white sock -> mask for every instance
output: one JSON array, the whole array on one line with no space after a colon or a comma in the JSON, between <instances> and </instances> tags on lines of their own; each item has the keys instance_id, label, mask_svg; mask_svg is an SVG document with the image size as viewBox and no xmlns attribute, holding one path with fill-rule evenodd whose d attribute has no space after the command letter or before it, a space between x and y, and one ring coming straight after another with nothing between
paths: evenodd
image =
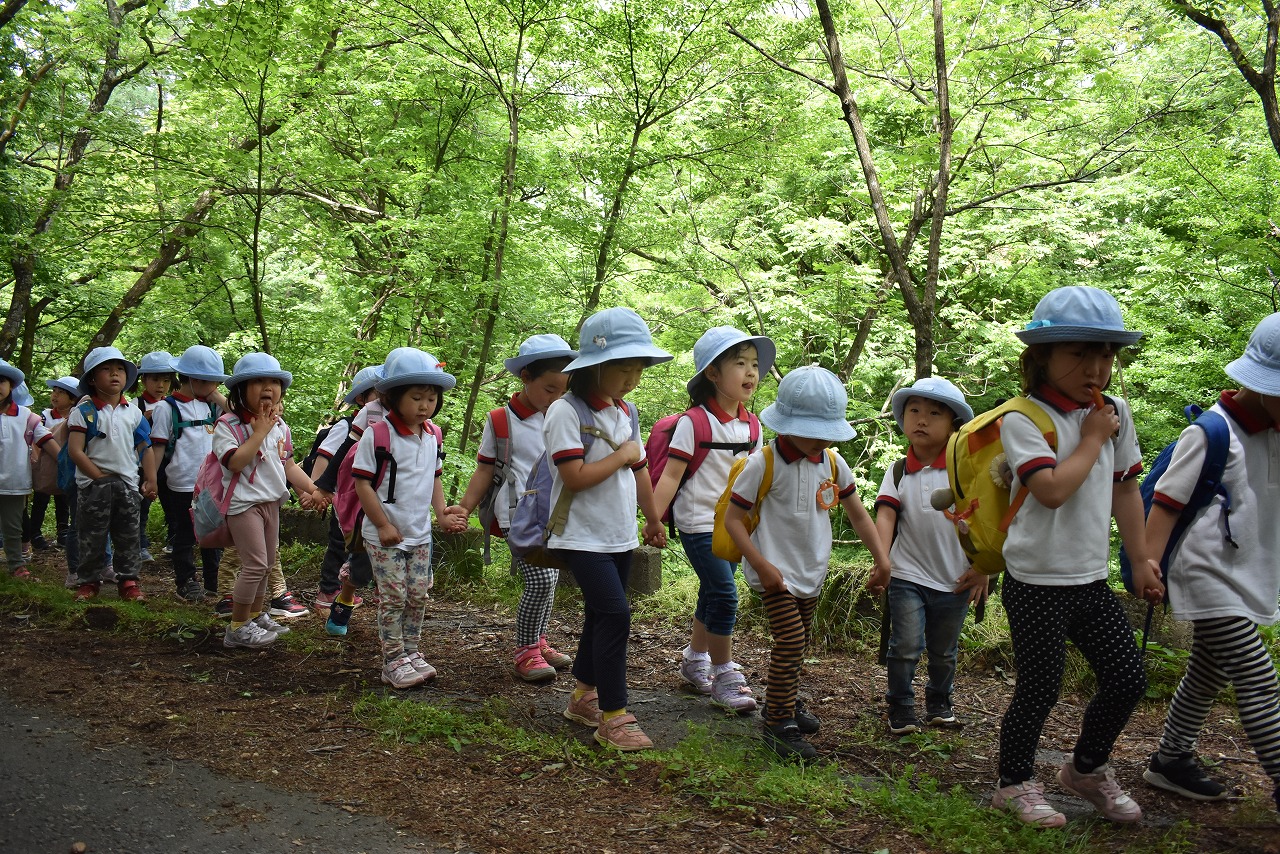
<instances>
[{"instance_id":1,"label":"white sock","mask_svg":"<svg viewBox=\"0 0 1280 854\"><path fill-rule=\"evenodd\" d=\"M712 674L713 678L718 676L722 673L739 669L737 663L730 661L726 663L718 665L713 665L712 670Z\"/></svg>"},{"instance_id":2,"label":"white sock","mask_svg":"<svg viewBox=\"0 0 1280 854\"><path fill-rule=\"evenodd\" d=\"M709 652L697 652L691 649L693 648L687 646L682 653L684 659L688 661L710 661L710 657Z\"/></svg>"}]
</instances>

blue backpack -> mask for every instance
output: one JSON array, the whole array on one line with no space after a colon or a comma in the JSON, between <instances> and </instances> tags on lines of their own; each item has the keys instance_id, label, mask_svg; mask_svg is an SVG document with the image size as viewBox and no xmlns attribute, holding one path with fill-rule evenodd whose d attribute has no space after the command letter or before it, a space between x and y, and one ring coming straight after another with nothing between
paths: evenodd
<instances>
[{"instance_id":1,"label":"blue backpack","mask_svg":"<svg viewBox=\"0 0 1280 854\"><path fill-rule=\"evenodd\" d=\"M1231 496L1222 482L1230 446L1230 429L1224 418L1214 411L1203 412L1198 406L1188 405L1184 410L1189 423L1204 430L1206 434L1207 449L1204 461L1191 496L1180 512L1159 562L1163 578L1167 583L1170 558L1195 517L1218 496L1222 498L1220 510L1225 530L1224 539L1234 547L1239 547L1231 535L1229 516L1231 509ZM1158 481L1167 469L1177 444L1176 439L1158 454L1140 487L1145 515L1149 515ZM1134 593L1132 565L1123 547L1120 551L1121 576L1126 589Z\"/></svg>"},{"instance_id":2,"label":"blue backpack","mask_svg":"<svg viewBox=\"0 0 1280 854\"><path fill-rule=\"evenodd\" d=\"M567 520L574 493L564 488L553 509L550 501L554 480L548 454L544 451L532 468L512 516L507 536L508 546L512 554L531 564L566 569L564 562L545 551L545 544L551 535L562 533ZM577 412L581 425L584 454L591 447L594 438L600 438L616 450L618 446L595 425L590 406L570 392L563 397ZM633 404L626 404L631 420L631 439L639 442L638 413Z\"/></svg>"},{"instance_id":3,"label":"blue backpack","mask_svg":"<svg viewBox=\"0 0 1280 854\"><path fill-rule=\"evenodd\" d=\"M57 456L57 487L65 493L74 488L76 483L76 466L69 456L69 429L66 435L67 441L63 442ZM97 426L97 410L91 400L85 399L76 404L86 424L85 441L86 447L93 438L100 436Z\"/></svg>"}]
</instances>

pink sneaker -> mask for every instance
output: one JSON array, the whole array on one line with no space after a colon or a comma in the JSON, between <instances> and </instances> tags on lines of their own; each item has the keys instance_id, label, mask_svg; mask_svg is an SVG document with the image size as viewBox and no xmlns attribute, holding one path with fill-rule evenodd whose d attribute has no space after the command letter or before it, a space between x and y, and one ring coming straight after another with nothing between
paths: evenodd
<instances>
[{"instance_id":1,"label":"pink sneaker","mask_svg":"<svg viewBox=\"0 0 1280 854\"><path fill-rule=\"evenodd\" d=\"M1058 781L1065 789L1089 802L1107 819L1114 822L1130 823L1139 821L1142 816L1142 809L1116 782L1113 769L1108 765L1104 765L1087 774L1080 773L1074 767L1073 760L1068 760L1058 773Z\"/></svg>"},{"instance_id":2,"label":"pink sneaker","mask_svg":"<svg viewBox=\"0 0 1280 854\"><path fill-rule=\"evenodd\" d=\"M757 702L743 674L735 669L725 671L714 677L711 692L711 704L736 713L752 712L757 708Z\"/></svg>"},{"instance_id":3,"label":"pink sneaker","mask_svg":"<svg viewBox=\"0 0 1280 854\"><path fill-rule=\"evenodd\" d=\"M596 741L603 746L609 747L626 752L636 751L653 748L653 743L642 731L634 715L628 713L614 717L608 720L602 720L594 736Z\"/></svg>"},{"instance_id":4,"label":"pink sneaker","mask_svg":"<svg viewBox=\"0 0 1280 854\"><path fill-rule=\"evenodd\" d=\"M563 713L563 717L589 727L599 727L601 719L601 714L598 704L598 693L594 690L590 690L579 699L575 700L571 697Z\"/></svg>"},{"instance_id":5,"label":"pink sneaker","mask_svg":"<svg viewBox=\"0 0 1280 854\"><path fill-rule=\"evenodd\" d=\"M518 677L527 682L538 682L555 679L557 674L556 669L545 660L537 644L518 648L514 658L514 669Z\"/></svg>"},{"instance_id":6,"label":"pink sneaker","mask_svg":"<svg viewBox=\"0 0 1280 854\"><path fill-rule=\"evenodd\" d=\"M998 809L1005 809L1011 812L1022 822L1036 827L1047 828L1060 828L1066 824L1066 816L1053 808L1044 798L1044 784L1034 781L1027 781L1021 783L999 788L992 799L992 806Z\"/></svg>"},{"instance_id":7,"label":"pink sneaker","mask_svg":"<svg viewBox=\"0 0 1280 854\"><path fill-rule=\"evenodd\" d=\"M552 667L559 671L570 667L573 662L572 658L550 646L545 636L539 637L538 647L544 660Z\"/></svg>"}]
</instances>

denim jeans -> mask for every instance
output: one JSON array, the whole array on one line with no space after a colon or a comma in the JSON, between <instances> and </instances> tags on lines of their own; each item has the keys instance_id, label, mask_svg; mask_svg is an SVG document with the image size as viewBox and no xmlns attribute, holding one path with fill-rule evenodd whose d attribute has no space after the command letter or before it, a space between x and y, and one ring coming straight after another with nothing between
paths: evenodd
<instances>
[{"instance_id":1,"label":"denim jeans","mask_svg":"<svg viewBox=\"0 0 1280 854\"><path fill-rule=\"evenodd\" d=\"M913 677L922 652L928 650L928 679L925 692L926 710L938 710L950 707L955 670L958 641L968 610L968 595L940 591L894 577L889 584L888 596L891 619L891 633L886 661L888 680L886 699L890 707L914 707Z\"/></svg>"},{"instance_id":2,"label":"denim jeans","mask_svg":"<svg viewBox=\"0 0 1280 854\"><path fill-rule=\"evenodd\" d=\"M719 636L732 635L736 621L738 600L735 578L736 565L716 556L712 551L712 533L692 533L680 532L680 542L699 580L699 588L694 617L705 626L708 633Z\"/></svg>"}]
</instances>

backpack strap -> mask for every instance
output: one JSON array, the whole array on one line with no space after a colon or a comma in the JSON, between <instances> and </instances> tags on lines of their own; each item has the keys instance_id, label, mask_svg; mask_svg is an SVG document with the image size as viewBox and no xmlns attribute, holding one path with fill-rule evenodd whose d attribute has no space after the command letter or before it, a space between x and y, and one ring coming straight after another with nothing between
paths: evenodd
<instances>
[{"instance_id":1,"label":"backpack strap","mask_svg":"<svg viewBox=\"0 0 1280 854\"><path fill-rule=\"evenodd\" d=\"M482 557L486 566L492 562L490 547L494 534L501 535L497 521L497 515L494 505L504 485L508 485L509 503L508 524L514 516L520 492L515 486L515 478L510 466L513 454L510 438L510 412L507 404L490 411L488 417L493 429L495 445L494 471L490 485L476 510L484 531Z\"/></svg>"},{"instance_id":2,"label":"backpack strap","mask_svg":"<svg viewBox=\"0 0 1280 854\"><path fill-rule=\"evenodd\" d=\"M1049 445L1056 453L1057 445L1056 428L1050 416L1038 404L1026 397L1019 396L1011 399L1003 405L1004 412L1017 412L1029 418L1040 431ZM1006 533L1018 511L1031 492L1025 483L1020 483L1017 493L1011 497L1008 510L1000 522L999 529L1002 533ZM1108 402L1114 406L1114 401Z\"/></svg>"},{"instance_id":3,"label":"backpack strap","mask_svg":"<svg viewBox=\"0 0 1280 854\"><path fill-rule=\"evenodd\" d=\"M41 416L29 410L24 433L24 438L28 447L34 447L34 433L36 426L42 424L43 420Z\"/></svg>"},{"instance_id":4,"label":"backpack strap","mask_svg":"<svg viewBox=\"0 0 1280 854\"><path fill-rule=\"evenodd\" d=\"M396 503L395 494L395 489L397 466L396 461L390 450L390 424L384 420L371 425L374 439L375 473L373 484L375 489L380 485L384 479L388 479L387 497L382 503L391 504ZM431 432L435 435L439 429L433 425L429 425L433 428Z\"/></svg>"},{"instance_id":5,"label":"backpack strap","mask_svg":"<svg viewBox=\"0 0 1280 854\"><path fill-rule=\"evenodd\" d=\"M595 426L590 406L574 394L570 393L561 398L568 401L578 414L583 436L584 457L594 438L599 438L616 450L620 447L609 435ZM547 527L544 532L544 543L552 535L562 534L568 517L570 507L575 493L563 487L554 506L549 514ZM639 441L638 412L634 406L624 401L623 403L630 415L632 429L631 440Z\"/></svg>"},{"instance_id":6,"label":"backpack strap","mask_svg":"<svg viewBox=\"0 0 1280 854\"><path fill-rule=\"evenodd\" d=\"M97 426L97 409L90 398L86 397L79 402L76 407L80 412L85 422L85 441L87 445L90 440L95 437L103 437Z\"/></svg>"},{"instance_id":7,"label":"backpack strap","mask_svg":"<svg viewBox=\"0 0 1280 854\"><path fill-rule=\"evenodd\" d=\"M892 479L895 489L899 489L901 481L905 473L905 469L907 461L905 457L895 461L892 467Z\"/></svg>"},{"instance_id":8,"label":"backpack strap","mask_svg":"<svg viewBox=\"0 0 1280 854\"><path fill-rule=\"evenodd\" d=\"M1224 524L1226 541L1234 548L1239 548L1231 533L1229 517L1232 503L1230 494L1222 482L1230 449L1230 428L1222 416L1212 411L1200 412L1198 407L1191 405L1185 411L1191 423L1205 430L1207 444L1206 455L1197 484L1188 505L1198 507L1204 506L1216 495L1222 498L1221 512Z\"/></svg>"}]
</instances>

